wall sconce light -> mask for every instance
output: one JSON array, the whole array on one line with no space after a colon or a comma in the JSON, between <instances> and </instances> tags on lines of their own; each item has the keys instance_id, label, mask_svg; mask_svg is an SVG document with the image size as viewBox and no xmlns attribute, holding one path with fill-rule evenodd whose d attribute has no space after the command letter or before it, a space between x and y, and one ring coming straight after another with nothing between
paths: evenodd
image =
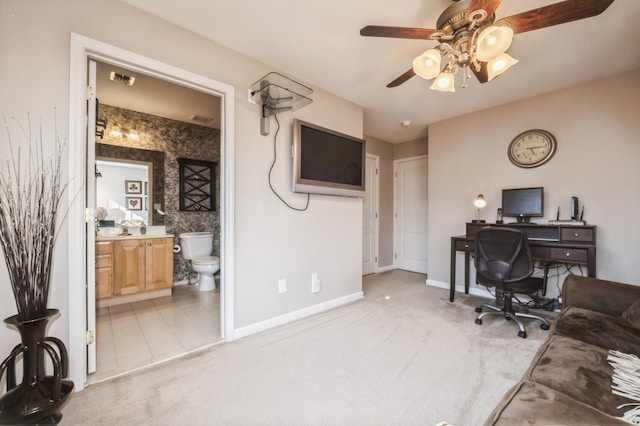
<instances>
[{"instance_id":1,"label":"wall sconce light","mask_svg":"<svg viewBox=\"0 0 640 426\"><path fill-rule=\"evenodd\" d=\"M485 220L481 219L480 218L480 209L486 206L486 201L484 198L483 194L478 194L474 202L474 206L477 208L478 214L478 219L476 219L472 220L472 223L485 223Z\"/></svg>"},{"instance_id":2,"label":"wall sconce light","mask_svg":"<svg viewBox=\"0 0 640 426\"><path fill-rule=\"evenodd\" d=\"M127 138L130 140L137 141L141 138L140 137L138 133L135 129L130 129L129 133L127 134Z\"/></svg>"},{"instance_id":3,"label":"wall sconce light","mask_svg":"<svg viewBox=\"0 0 640 426\"><path fill-rule=\"evenodd\" d=\"M122 132L119 127L115 122L111 129L110 134L113 137L117 138L121 138L122 136Z\"/></svg>"}]
</instances>

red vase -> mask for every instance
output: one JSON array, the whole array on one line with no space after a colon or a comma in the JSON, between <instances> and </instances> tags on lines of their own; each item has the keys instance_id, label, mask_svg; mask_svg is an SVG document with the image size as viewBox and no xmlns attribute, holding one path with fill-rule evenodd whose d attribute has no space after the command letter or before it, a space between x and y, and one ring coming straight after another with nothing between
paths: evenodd
<instances>
[{"instance_id":1,"label":"red vase","mask_svg":"<svg viewBox=\"0 0 640 426\"><path fill-rule=\"evenodd\" d=\"M57 424L63 416L59 411L72 391L74 386L72 381L63 379L68 376L68 357L66 349L62 341L56 338L44 336L49 323L58 313L58 309L48 309L46 316L34 320L19 321L17 315L4 319L5 323L17 328L21 336L22 343L16 346L0 366L0 378L7 372L6 383L7 392L0 398L0 424ZM18 356L22 354L23 374L21 383L17 384L15 366ZM47 376L45 366L48 360L53 369L53 374Z\"/></svg>"}]
</instances>

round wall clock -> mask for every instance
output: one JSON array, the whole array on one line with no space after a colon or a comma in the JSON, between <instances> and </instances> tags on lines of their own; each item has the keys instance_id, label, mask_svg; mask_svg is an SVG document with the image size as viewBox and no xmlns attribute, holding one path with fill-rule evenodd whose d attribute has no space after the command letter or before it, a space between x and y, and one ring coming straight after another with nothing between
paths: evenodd
<instances>
[{"instance_id":1,"label":"round wall clock","mask_svg":"<svg viewBox=\"0 0 640 426\"><path fill-rule=\"evenodd\" d=\"M557 143L555 137L550 132L539 129L531 129L523 132L516 136L509 145L508 150L508 156L511 162L518 167L527 168L531 168L539 166L545 163L551 159L555 153L557 147Z\"/></svg>"}]
</instances>

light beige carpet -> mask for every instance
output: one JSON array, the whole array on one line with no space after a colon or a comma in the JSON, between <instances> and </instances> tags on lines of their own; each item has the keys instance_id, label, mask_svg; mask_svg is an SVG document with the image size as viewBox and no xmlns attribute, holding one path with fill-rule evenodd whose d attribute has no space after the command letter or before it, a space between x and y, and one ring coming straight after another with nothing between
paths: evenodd
<instances>
[{"instance_id":1,"label":"light beige carpet","mask_svg":"<svg viewBox=\"0 0 640 426\"><path fill-rule=\"evenodd\" d=\"M173 361L90 387L74 395L63 411L62 425L434 425L443 420L455 426L480 425L506 391L519 380L547 334L534 323L527 327L528 339L517 338L517 328L499 317L487 318L482 326L476 325L474 308L480 299L458 294L455 303L448 302L448 291L425 286L425 276L399 270L365 277L363 300L256 335L203 350Z\"/></svg>"}]
</instances>

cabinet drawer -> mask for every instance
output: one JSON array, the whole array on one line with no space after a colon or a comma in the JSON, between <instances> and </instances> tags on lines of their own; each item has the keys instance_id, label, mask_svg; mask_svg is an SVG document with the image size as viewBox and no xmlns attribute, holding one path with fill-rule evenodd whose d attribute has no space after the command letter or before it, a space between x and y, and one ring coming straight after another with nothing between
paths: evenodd
<instances>
[{"instance_id":1,"label":"cabinet drawer","mask_svg":"<svg viewBox=\"0 0 640 426\"><path fill-rule=\"evenodd\" d=\"M97 255L111 254L111 243L112 242L109 241L105 242L96 242L95 247L96 256Z\"/></svg>"},{"instance_id":2,"label":"cabinet drawer","mask_svg":"<svg viewBox=\"0 0 640 426\"><path fill-rule=\"evenodd\" d=\"M96 268L110 268L112 265L112 258L110 254L108 255L97 255L96 258Z\"/></svg>"},{"instance_id":3,"label":"cabinet drawer","mask_svg":"<svg viewBox=\"0 0 640 426\"><path fill-rule=\"evenodd\" d=\"M532 257L537 258L543 259L547 259L550 257L549 248L545 247L541 247L531 246L530 249Z\"/></svg>"},{"instance_id":4,"label":"cabinet drawer","mask_svg":"<svg viewBox=\"0 0 640 426\"><path fill-rule=\"evenodd\" d=\"M475 247L475 243L471 241L456 241L456 250L459 251L474 251Z\"/></svg>"},{"instance_id":5,"label":"cabinet drawer","mask_svg":"<svg viewBox=\"0 0 640 426\"><path fill-rule=\"evenodd\" d=\"M578 249L574 248L570 249L558 248L551 248L550 251L551 258L560 261L564 261L587 262L587 249Z\"/></svg>"},{"instance_id":6,"label":"cabinet drawer","mask_svg":"<svg viewBox=\"0 0 640 426\"><path fill-rule=\"evenodd\" d=\"M561 228L561 237L562 241L589 242L594 242L594 229L591 228L587 229L581 229Z\"/></svg>"}]
</instances>

